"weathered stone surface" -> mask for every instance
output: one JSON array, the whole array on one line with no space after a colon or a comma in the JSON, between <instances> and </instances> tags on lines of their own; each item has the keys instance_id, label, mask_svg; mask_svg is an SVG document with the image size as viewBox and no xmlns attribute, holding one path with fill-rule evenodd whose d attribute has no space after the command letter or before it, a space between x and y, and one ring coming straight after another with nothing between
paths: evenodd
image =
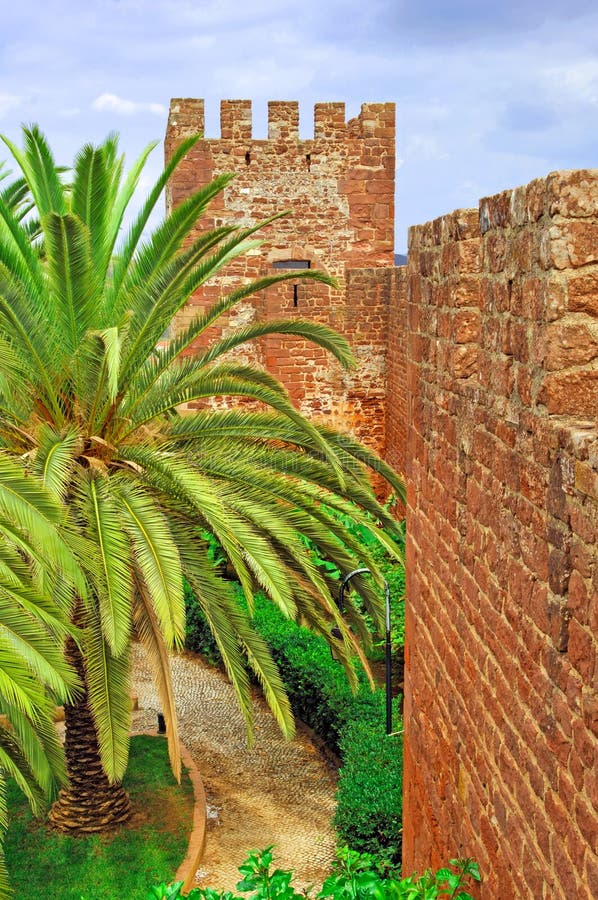
<instances>
[{"instance_id":1,"label":"weathered stone surface","mask_svg":"<svg viewBox=\"0 0 598 900\"><path fill-rule=\"evenodd\" d=\"M305 318L331 325L349 338L362 365L359 373L341 374L340 366L325 352L293 337L268 336L235 352L244 361L265 366L284 383L297 407L325 423L353 433L381 453L385 444L385 373L390 284L394 245L394 104L364 104L358 117L346 123L343 103L316 104L314 138L305 141L298 137L299 108L296 102L273 101L268 104L268 140L253 139L250 100L221 102L221 138L203 138L176 172L168 188L168 204L173 207L210 177L233 170L237 175L201 227L232 223L246 227L288 208L293 214L276 222L263 233L265 242L258 252L233 261L226 269L226 283L230 290L249 279L274 273L277 261L303 260L337 278L339 290L309 282L285 283L249 300L255 322L270 318ZM203 130L203 101L172 100L166 140L167 157L184 134ZM213 287L205 286L178 316L177 328L183 328L199 310L218 297ZM459 216L459 227L467 231L467 216Z\"/></svg>"},{"instance_id":2,"label":"weathered stone surface","mask_svg":"<svg viewBox=\"0 0 598 900\"><path fill-rule=\"evenodd\" d=\"M549 896L558 900L588 896L588 883L598 884L598 867L594 867L598 815L596 674L598 670L598 437L595 426L598 401L598 334L596 330L597 173L560 173L480 201L481 269L465 282L450 215L410 230L408 291L407 452L407 662L405 692L403 851L406 872L436 864L457 850L475 856L485 874L479 895L486 900Z\"/></svg>"},{"instance_id":3,"label":"weathered stone surface","mask_svg":"<svg viewBox=\"0 0 598 900\"><path fill-rule=\"evenodd\" d=\"M543 381L542 387L538 395L539 402L544 405L550 414L572 416L590 420L595 417L598 392L598 367L585 371L574 371L553 373L547 376Z\"/></svg>"},{"instance_id":4,"label":"weathered stone surface","mask_svg":"<svg viewBox=\"0 0 598 900\"><path fill-rule=\"evenodd\" d=\"M585 312L597 318L598 318L598 271L594 271L571 279L568 286L568 307L570 311L578 311Z\"/></svg>"},{"instance_id":5,"label":"weathered stone surface","mask_svg":"<svg viewBox=\"0 0 598 900\"><path fill-rule=\"evenodd\" d=\"M544 366L550 371L565 369L573 366L586 364L598 358L598 340L587 325L579 323L568 324L563 322L546 329L547 333L545 348Z\"/></svg>"},{"instance_id":6,"label":"weathered stone surface","mask_svg":"<svg viewBox=\"0 0 598 900\"><path fill-rule=\"evenodd\" d=\"M560 171L547 176L547 191L550 215L572 218L598 217L598 169L590 169L586 170Z\"/></svg>"},{"instance_id":7,"label":"weathered stone surface","mask_svg":"<svg viewBox=\"0 0 598 900\"><path fill-rule=\"evenodd\" d=\"M365 104L359 117L346 123L342 104L318 104L313 142L296 139L294 105L271 105L271 141L247 141L247 105L226 110L230 139L203 141L171 190L175 203L209 174L233 167L240 174L214 218L244 223L272 212L281 201L296 209L267 244L266 266L256 255L231 280L264 273L275 259L305 258L337 275L343 286L336 293L300 285L297 295L284 288L252 304L256 317L306 315L338 327L353 340L359 364L357 374L345 375L317 351L272 337L254 357L284 379L297 405L316 416L361 436L407 476L407 665L405 691L404 804L404 862L406 870L424 869L454 855L475 856L485 874L480 896L486 900L549 896L555 900L590 896L598 881L593 842L598 831L596 663L598 624L598 442L595 429L598 406L598 264L598 171L556 173L481 201L478 210L459 210L410 229L408 267L392 270L393 111L389 105ZM188 129L199 108L173 103L169 147Z\"/></svg>"},{"instance_id":8,"label":"weathered stone surface","mask_svg":"<svg viewBox=\"0 0 598 900\"><path fill-rule=\"evenodd\" d=\"M551 264L557 269L564 269L570 267L578 268L598 261L598 223L585 221L570 221L564 224L553 225L549 232L550 241L549 258Z\"/></svg>"}]
</instances>

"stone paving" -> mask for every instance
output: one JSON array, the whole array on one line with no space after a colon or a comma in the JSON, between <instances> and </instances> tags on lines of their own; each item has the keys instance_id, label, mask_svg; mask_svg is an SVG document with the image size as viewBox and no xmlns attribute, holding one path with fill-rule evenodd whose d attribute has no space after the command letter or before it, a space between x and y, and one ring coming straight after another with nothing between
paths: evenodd
<instances>
[{"instance_id":1,"label":"stone paving","mask_svg":"<svg viewBox=\"0 0 598 900\"><path fill-rule=\"evenodd\" d=\"M321 883L328 873L334 854L335 838L330 824L334 809L336 774L301 728L291 743L283 738L263 699L256 694L254 701L256 741L251 751L247 747L244 719L237 706L232 688L223 674L207 665L198 657L186 656L172 658L173 681L179 717L180 735L200 770L206 788L208 824L206 850L195 879L198 885L233 890L239 878L237 868L250 850L274 844L275 866L294 870L299 888ZM134 649L133 690L139 697L139 710L133 713L133 730L155 729L159 704L142 648L136 644Z\"/></svg>"}]
</instances>

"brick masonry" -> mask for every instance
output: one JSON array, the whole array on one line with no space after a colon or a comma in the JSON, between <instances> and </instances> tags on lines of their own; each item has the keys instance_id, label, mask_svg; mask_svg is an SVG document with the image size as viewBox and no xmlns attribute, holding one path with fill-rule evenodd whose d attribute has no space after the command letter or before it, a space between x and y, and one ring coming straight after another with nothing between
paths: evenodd
<instances>
[{"instance_id":1,"label":"brick masonry","mask_svg":"<svg viewBox=\"0 0 598 900\"><path fill-rule=\"evenodd\" d=\"M478 210L462 210L410 230L407 301L407 402L410 413L407 441L407 584L408 592L404 836L405 870L436 864L456 854L477 858L485 877L482 898L596 898L598 894L598 668L596 664L598 613L598 445L596 424L598 389L598 170L557 174L481 201ZM390 340L403 344L401 329Z\"/></svg>"},{"instance_id":2,"label":"brick masonry","mask_svg":"<svg viewBox=\"0 0 598 900\"><path fill-rule=\"evenodd\" d=\"M171 208L218 173L233 172L237 175L201 226L210 227L226 223L247 226L290 208L293 214L270 225L262 234L264 246L227 266L225 277L219 276L217 285L206 285L180 315L176 327L184 327L201 307L216 299L223 284L230 290L249 279L274 273L274 261L303 259L337 279L338 290L308 282L286 283L267 291L236 308L232 320L237 323L276 318L302 317L330 325L351 339L359 369L347 374L323 351L294 337L269 337L241 353L242 358L264 365L284 383L298 408L317 419L355 434L379 452L384 452L385 432L384 408L387 320L393 257L395 138L395 104L363 104L359 117L346 122L343 103L317 103L314 109L314 139L299 139L299 110L297 102L269 102L268 139L253 140L251 102L226 100L221 103L221 136L201 140L180 166L168 189L167 205ZM202 100L172 99L165 146L167 160L182 137L204 131L204 109Z\"/></svg>"},{"instance_id":3,"label":"brick masonry","mask_svg":"<svg viewBox=\"0 0 598 900\"><path fill-rule=\"evenodd\" d=\"M406 872L440 864L455 855L474 855L485 875L481 895L485 900L591 898L598 897L598 666L596 660L598 617L598 170L554 174L411 230L408 268L392 268L394 109L391 104L365 104L358 118L346 123L343 104L317 104L313 140L299 140L297 104L270 103L268 140L252 140L250 101L223 101L220 138L200 140L168 190L171 207L218 172L235 171L238 175L205 225L234 221L244 226L290 206L296 214L269 227L263 248L227 270L228 288L271 271L275 259L306 259L338 278L339 290L299 283L296 298L290 284L270 291L235 311L234 322L300 315L332 325L351 338L360 368L348 375L318 351L292 339L269 338L245 356L278 375L304 412L359 436L407 476L408 494L404 853ZM166 156L183 136L203 130L203 101L173 100L166 142ZM181 316L179 327L219 293L208 285Z\"/></svg>"}]
</instances>

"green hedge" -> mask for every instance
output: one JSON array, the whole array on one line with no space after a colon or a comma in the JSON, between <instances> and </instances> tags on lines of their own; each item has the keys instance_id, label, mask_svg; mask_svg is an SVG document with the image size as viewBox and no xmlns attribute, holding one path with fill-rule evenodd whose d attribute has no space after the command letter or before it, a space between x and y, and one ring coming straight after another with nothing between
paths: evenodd
<instances>
[{"instance_id":1,"label":"green hedge","mask_svg":"<svg viewBox=\"0 0 598 900\"><path fill-rule=\"evenodd\" d=\"M336 799L337 807L334 822L340 841L361 852L374 853L397 865L400 860L400 837L402 802L402 743L398 737L385 735L385 695L382 689L372 691L364 674L360 675L360 686L356 694L352 693L340 664L333 660L324 639L289 621L264 598L256 602L254 621L258 630L269 644L279 667L295 714L315 731L342 760Z\"/></svg>"},{"instance_id":2,"label":"green hedge","mask_svg":"<svg viewBox=\"0 0 598 900\"><path fill-rule=\"evenodd\" d=\"M394 865L400 862L400 837L402 802L402 744L399 737L388 737L385 733L385 696L383 690L371 691L364 674L360 674L360 686L356 694L352 693L340 664L333 660L325 640L288 620L265 598L257 597L253 624L269 645L282 675L295 715L311 727L342 760L337 793L337 807L334 822L340 841L359 851L372 853ZM187 646L191 649L206 654L214 661L218 652L192 596L188 591L187 602L189 612Z\"/></svg>"}]
</instances>

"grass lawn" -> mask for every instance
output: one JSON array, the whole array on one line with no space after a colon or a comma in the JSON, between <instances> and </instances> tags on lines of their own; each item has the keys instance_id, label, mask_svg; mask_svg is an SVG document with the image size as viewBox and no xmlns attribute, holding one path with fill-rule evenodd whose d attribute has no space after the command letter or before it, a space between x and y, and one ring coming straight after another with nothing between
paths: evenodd
<instances>
[{"instance_id":1,"label":"grass lawn","mask_svg":"<svg viewBox=\"0 0 598 900\"><path fill-rule=\"evenodd\" d=\"M156 882L171 881L186 853L192 820L193 804L192 784L185 773L180 787L170 772L165 739L146 736L132 738L129 770L124 781L134 807L130 825L111 836L75 838L58 835L33 818L26 802L12 783L9 787L9 812L10 824L5 843L5 849L10 878L17 900L47 897L56 900L145 900L149 887Z\"/></svg>"}]
</instances>

